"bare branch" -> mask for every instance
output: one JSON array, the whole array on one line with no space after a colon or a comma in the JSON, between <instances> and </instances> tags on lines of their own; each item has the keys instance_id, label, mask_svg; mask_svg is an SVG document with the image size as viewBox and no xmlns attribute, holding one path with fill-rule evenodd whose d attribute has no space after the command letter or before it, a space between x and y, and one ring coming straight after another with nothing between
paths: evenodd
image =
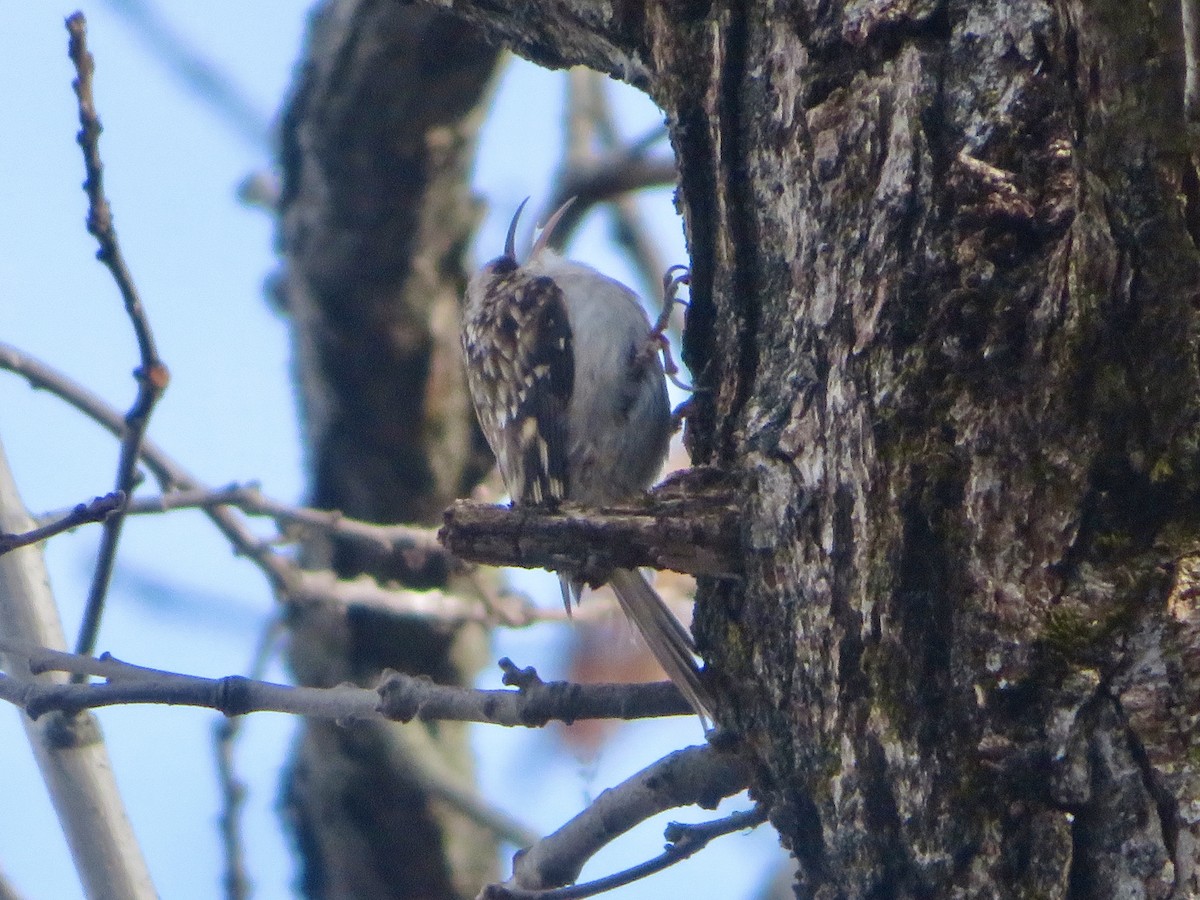
<instances>
[{"instance_id":1,"label":"bare branch","mask_svg":"<svg viewBox=\"0 0 1200 900\"><path fill-rule=\"evenodd\" d=\"M230 717L267 710L335 720L472 721L508 726L539 727L552 719L566 722L599 718L630 719L690 714L690 709L672 683L579 685L565 682L542 682L533 669L519 669L505 658L506 683L517 685L517 690L481 690L436 684L428 679L390 672L376 691L345 684L330 688L295 687L237 676L206 678L134 665L104 654L97 658L58 651L0 637L0 652L27 660L31 672L59 671L107 679L104 683L44 683L14 675L0 676L0 698L23 708L33 719L52 711L74 713L86 709L125 704L183 705L214 709Z\"/></svg>"},{"instance_id":2,"label":"bare branch","mask_svg":"<svg viewBox=\"0 0 1200 900\"><path fill-rule=\"evenodd\" d=\"M105 654L98 658L54 651L0 640L0 650L27 657L32 672L61 671L109 679L102 683L43 684L11 676L0 677L0 697L23 708L34 720L52 710L72 714L81 710L116 705L144 703L212 708L230 716L260 711L273 711L344 720L377 718L378 694L367 689L345 686L324 689L298 688L235 676L213 679L142 667L126 663Z\"/></svg>"},{"instance_id":3,"label":"bare branch","mask_svg":"<svg viewBox=\"0 0 1200 900\"><path fill-rule=\"evenodd\" d=\"M72 718L56 715L37 721L22 716L22 723L57 814L86 894L91 898L123 897L133 900L156 897L146 865L120 799L105 746L95 719L88 714ZM40 549L28 545L0 557L0 634L10 641L65 646L65 639ZM33 525L23 507L5 455L0 447L0 531L27 532ZM0 663L9 672L40 689L53 689L62 676L38 676L30 671L25 657L0 650Z\"/></svg>"},{"instance_id":4,"label":"bare branch","mask_svg":"<svg viewBox=\"0 0 1200 900\"><path fill-rule=\"evenodd\" d=\"M197 502L238 553L254 562L284 601L298 603L333 603L346 606L362 606L404 616L431 618L443 622L496 622L498 610L506 624L521 625L561 618L554 611L542 611L517 595L511 595L517 602L503 602L501 597L486 603L440 591L388 589L366 575L350 581L339 580L332 572L303 570L275 551L249 529L238 512L227 505ZM0 341L0 367L25 377L33 387L47 389L117 435L123 426L120 414L88 389L30 355ZM183 501L217 497L218 492L206 487L151 440L145 440L140 447L141 457L167 493L146 503L171 508L177 493ZM346 527L364 539L374 540L386 530L397 546L408 540L420 552L427 552L428 530L403 526L376 526L360 523ZM346 523L337 513L295 510L295 519L310 525ZM263 498L263 514L288 519L288 510Z\"/></svg>"},{"instance_id":5,"label":"bare branch","mask_svg":"<svg viewBox=\"0 0 1200 900\"><path fill-rule=\"evenodd\" d=\"M501 839L517 845L532 843L538 837L529 828L501 809L486 801L462 775L445 762L444 757L432 743L426 728L388 729L380 732L396 762L427 792L494 833ZM250 896L250 891L243 860L239 813L247 790L234 771L233 748L244 719L235 717L218 721L214 733L217 761L223 799L220 824L225 861L224 884L226 897L233 900ZM261 678L281 627L276 619L263 634L248 675L253 680Z\"/></svg>"},{"instance_id":6,"label":"bare branch","mask_svg":"<svg viewBox=\"0 0 1200 900\"><path fill-rule=\"evenodd\" d=\"M369 608L400 616L426 618L449 624L472 622L522 627L540 622L565 620L562 607L539 608L520 592L491 595L481 592L478 600L439 590L423 591L383 587L367 575L351 580L338 579L332 572L301 570L252 532L234 509L224 505L206 503L205 498L218 499L220 492L201 485L199 481L151 440L144 441L140 449L142 460L167 492L160 497L133 501L129 507L134 511L176 507L195 500L240 555L246 556L261 570L281 598L291 603L332 603L343 606ZM0 367L25 377L33 387L48 390L111 431L119 434L122 416L88 389L26 353L0 342ZM384 537L398 546L409 540L422 552L426 552L428 530L406 526L377 526L345 519L319 510L296 510L296 519L315 526L323 520L330 528L357 533L364 541ZM611 604L591 603L575 614L575 619L600 619L612 614ZM263 514L288 519L288 511L263 498Z\"/></svg>"},{"instance_id":7,"label":"bare branch","mask_svg":"<svg viewBox=\"0 0 1200 900\"><path fill-rule=\"evenodd\" d=\"M225 505L200 506L240 555L246 556L260 568L281 598L289 602L330 602L342 605L368 607L398 615L433 618L448 623L468 621L503 624L516 627L565 618L560 608L539 609L521 594L512 593L473 600L450 593L385 588L367 576L350 581L339 580L330 572L301 570L249 530L237 511ZM714 470L692 469L673 477L654 491L655 503L637 508L632 524L642 540L621 550L635 555L630 565L645 563L713 575L737 573L740 557L730 546L738 532L737 499L732 489ZM449 509L442 533L449 549L461 558L501 564L546 565L533 554L542 552L549 535L536 547L524 549L526 538L519 534L520 516L534 519L545 514L461 503ZM50 391L115 434L121 433L121 415L93 392L21 350L0 342L0 367L22 376L34 387ZM215 495L150 439L144 441L140 449L142 459L167 493L146 503L170 506L177 492L186 500ZM406 530L406 526L367 526L364 531L394 529L397 541L410 537L424 549L424 529ZM543 523L548 532L588 530L590 520L580 518L561 525ZM610 613L608 605L592 603L575 616L603 618ZM622 533L615 519L611 539L619 542L631 538L629 531ZM502 540L489 539L491 527L506 528ZM313 511L313 516L333 522L338 514ZM549 518L567 520L565 512Z\"/></svg>"},{"instance_id":8,"label":"bare branch","mask_svg":"<svg viewBox=\"0 0 1200 900\"><path fill-rule=\"evenodd\" d=\"M287 602L296 604L315 603L331 603L348 608L353 607L376 610L398 616L454 624L466 622L493 623L496 618L494 611L480 601L438 589L422 590L381 586L374 577L366 574L353 579L341 579L330 570L309 571L295 568L291 570L286 597ZM513 619L528 624L541 619L535 608L522 604L519 612L509 606Z\"/></svg>"},{"instance_id":9,"label":"bare branch","mask_svg":"<svg viewBox=\"0 0 1200 900\"><path fill-rule=\"evenodd\" d=\"M235 507L248 515L272 518L281 531L281 540L290 540L296 529L317 531L372 547L382 554L402 553L449 558L449 552L438 542L437 529L403 524L380 524L349 518L339 511L294 506L263 495L257 484L234 484L218 488L197 488L171 491L157 496L133 498L126 506L126 515L150 515L184 509L208 510L220 506ZM75 510L58 510L39 515L37 521L47 523L72 515ZM94 520L84 518L58 530L66 530ZM412 564L424 565L425 559Z\"/></svg>"},{"instance_id":10,"label":"bare branch","mask_svg":"<svg viewBox=\"0 0 1200 900\"><path fill-rule=\"evenodd\" d=\"M668 847L660 855L630 868L586 883L542 890L517 888L504 885L489 885L481 894L482 900L579 900L615 889L652 875L699 852L712 840L723 835L754 828L766 821L766 813L758 806L711 822L694 824L670 823L664 832Z\"/></svg>"},{"instance_id":11,"label":"bare branch","mask_svg":"<svg viewBox=\"0 0 1200 900\"><path fill-rule=\"evenodd\" d=\"M87 47L85 16L77 11L65 22L70 35L68 52L77 73L73 86L77 97L80 127L77 139L83 152L86 174L84 187L89 203L87 227L99 244L98 259L107 266L120 292L137 340L141 364L135 373L138 388L135 400L124 418L115 489L128 498L135 485L139 452L153 407L169 383L169 372L159 357L150 324L118 242L110 205L103 188L103 167L98 146L101 124L95 109L92 87L94 60ZM124 519L124 510L119 507L104 519L104 532L76 646L80 653L90 653L94 647Z\"/></svg>"},{"instance_id":12,"label":"bare branch","mask_svg":"<svg viewBox=\"0 0 1200 900\"><path fill-rule=\"evenodd\" d=\"M445 546L460 558L483 563L570 572L592 583L601 583L613 569L646 566L697 575L735 576L741 573L740 530L740 505L734 487L715 470L690 469L673 476L642 499L598 510L565 506L557 510L489 506L460 501L445 511L445 523L439 535Z\"/></svg>"},{"instance_id":13,"label":"bare branch","mask_svg":"<svg viewBox=\"0 0 1200 900\"><path fill-rule=\"evenodd\" d=\"M659 251L658 243L651 238L640 213L637 197L624 195L615 199L611 206L615 239L626 249L638 271L645 297L655 297L667 266ZM610 151L622 146L624 142L618 129L608 97L609 81L598 73L589 71L587 75L587 86L591 94L590 110L602 145ZM624 145L624 151L632 156L643 156L657 142L666 136L666 125L660 125L641 138ZM669 185L677 184L677 170L673 163L673 173Z\"/></svg>"},{"instance_id":14,"label":"bare branch","mask_svg":"<svg viewBox=\"0 0 1200 900\"><path fill-rule=\"evenodd\" d=\"M565 156L555 180L555 188L541 219L573 197L576 201L565 213L551 239L556 248L563 247L591 207L598 203L609 203L615 228L616 239L625 247L638 271L645 297L653 297L657 293L665 266L653 241L642 224L633 192L648 187L674 185L677 180L675 162L667 158L650 159L646 154L655 141L665 135L665 128L660 128L629 145L625 144L618 130L607 99L607 78L599 72L578 67L568 72L565 126Z\"/></svg>"},{"instance_id":15,"label":"bare branch","mask_svg":"<svg viewBox=\"0 0 1200 900\"><path fill-rule=\"evenodd\" d=\"M647 158L643 154L620 150L593 159L588 163L571 168L560 176L548 207L555 210L572 197L576 200L559 221L551 237L551 244L557 248L564 246L591 208L598 204L616 200L624 195L646 188L675 185L677 175L674 160L665 158Z\"/></svg>"},{"instance_id":16,"label":"bare branch","mask_svg":"<svg viewBox=\"0 0 1200 900\"><path fill-rule=\"evenodd\" d=\"M109 404L92 391L46 363L14 346L0 342L0 367L24 378L33 388L47 390L99 424L110 433L119 438L124 430L123 416ZM165 452L150 440L145 440L140 449L142 460L164 489L181 484L179 476L185 474L169 458Z\"/></svg>"},{"instance_id":17,"label":"bare branch","mask_svg":"<svg viewBox=\"0 0 1200 900\"><path fill-rule=\"evenodd\" d=\"M455 769L438 746L429 728L421 725L380 730L379 735L387 747L386 755L390 763L409 774L415 783L432 796L487 829L499 839L518 846L525 846L537 840L538 835L529 827L482 797L468 774Z\"/></svg>"},{"instance_id":18,"label":"bare branch","mask_svg":"<svg viewBox=\"0 0 1200 900\"><path fill-rule=\"evenodd\" d=\"M123 492L117 491L94 499L88 503L82 503L47 523L19 534L5 534L0 531L0 556L15 549L42 541L83 524L103 521L115 510L124 505L126 497Z\"/></svg>"},{"instance_id":19,"label":"bare branch","mask_svg":"<svg viewBox=\"0 0 1200 900\"><path fill-rule=\"evenodd\" d=\"M691 805L713 808L724 798L743 791L750 782L750 767L740 756L720 752L709 746L692 746L675 752L657 761L620 784L601 793L590 806L555 832L515 856L513 875L507 883L487 886L479 896L483 899L542 896L539 892L573 883L588 860L603 847L638 824L668 809ZM554 896L589 896L583 893ZM734 830L748 826L740 821Z\"/></svg>"}]
</instances>

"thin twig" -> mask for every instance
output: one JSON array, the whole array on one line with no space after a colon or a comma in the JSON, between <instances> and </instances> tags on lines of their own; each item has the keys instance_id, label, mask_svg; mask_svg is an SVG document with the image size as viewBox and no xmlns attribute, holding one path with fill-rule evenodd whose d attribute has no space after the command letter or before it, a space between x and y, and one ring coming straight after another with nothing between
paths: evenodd
<instances>
[{"instance_id":1,"label":"thin twig","mask_svg":"<svg viewBox=\"0 0 1200 900\"><path fill-rule=\"evenodd\" d=\"M118 437L125 431L122 415L92 391L45 363L13 346L0 342L0 367L23 377L35 388L47 390L80 411ZM205 512L238 553L248 558L262 570L277 593L284 597L295 570L288 561L273 551L249 529L238 512L226 506L205 507ZM148 439L142 441L139 451L142 460L164 490L210 490L152 441Z\"/></svg>"},{"instance_id":2,"label":"thin twig","mask_svg":"<svg viewBox=\"0 0 1200 900\"><path fill-rule=\"evenodd\" d=\"M667 133L662 125L635 142L627 143L619 131L607 96L608 79L599 73L579 67L568 70L563 162L560 166L549 209L556 209L570 197L575 200L555 230L555 247L563 247L591 203L606 202L611 214L615 240L625 249L639 275L642 295L649 300L657 297L666 265L640 214L636 190L653 185L674 183L676 175L674 163L668 159L650 160L646 155L651 145ZM671 356L667 327L671 321L669 317L655 329L656 345L661 347L668 376L680 388L691 390L675 377L678 371ZM667 306L668 315L674 304Z\"/></svg>"},{"instance_id":3,"label":"thin twig","mask_svg":"<svg viewBox=\"0 0 1200 900\"><path fill-rule=\"evenodd\" d=\"M389 590L367 576L348 581L338 579L332 572L302 570L250 530L240 511L228 505L200 505L202 509L239 554L248 558L263 572L280 600L291 603L334 603L347 606L360 605L399 615L428 618L446 622L477 621L491 623L497 620L488 604L439 591ZM124 428L121 415L93 392L47 364L14 347L0 342L0 367L24 377L33 387L47 390L73 406L117 436ZM194 498L215 494L149 438L140 447L141 458L169 498L180 492ZM520 625L559 618L552 612L543 613L525 600L510 603L496 597L490 607L504 610L505 621ZM406 537L425 547L424 529L394 532L397 542ZM315 525L323 513L312 510L312 516L302 512L297 516ZM337 513L329 513L326 522L336 521ZM354 528L362 533L371 527L361 528Z\"/></svg>"},{"instance_id":4,"label":"thin twig","mask_svg":"<svg viewBox=\"0 0 1200 900\"><path fill-rule=\"evenodd\" d=\"M538 833L481 796L469 774L457 769L439 748L430 729L424 726L382 729L380 736L387 762L393 770L404 771L415 787L428 794L431 799L445 804L494 834L499 840L515 846L526 846L538 840Z\"/></svg>"},{"instance_id":5,"label":"thin twig","mask_svg":"<svg viewBox=\"0 0 1200 900\"><path fill-rule=\"evenodd\" d=\"M664 122L652 127L643 135L628 142L627 146L630 153L637 154L646 154L654 145L669 137L669 132Z\"/></svg>"},{"instance_id":6,"label":"thin twig","mask_svg":"<svg viewBox=\"0 0 1200 900\"><path fill-rule=\"evenodd\" d=\"M486 594L478 582L479 601L445 592L387 589L366 575L352 580L338 579L332 572L301 570L252 532L237 510L225 505L200 506L239 554L248 558L262 571L281 600L292 603L334 603L342 606L369 608L396 615L432 619L445 623L474 622L522 627L542 622L559 622L567 617L561 606L538 608L525 594L509 591L499 595ZM24 377L34 388L48 390L114 434L121 433L121 415L92 391L34 357L0 341L0 367ZM197 498L215 494L149 438L141 446L142 461L164 490L163 501L169 507L174 496ZM605 619L613 614L613 604L591 603L575 613L576 620ZM417 537L424 531L417 528L410 536ZM147 503L161 502L152 498Z\"/></svg>"},{"instance_id":7,"label":"thin twig","mask_svg":"<svg viewBox=\"0 0 1200 900\"><path fill-rule=\"evenodd\" d=\"M624 147L606 111L604 94L596 85L600 75L581 68L573 68L567 72L567 96L564 123L564 159L555 178L555 186L541 220L545 220L569 200L575 200L563 213L550 239L551 246L562 249L592 206L606 202L618 203L632 192L649 187L672 185L678 180L674 159L647 157L648 144L641 142L633 147ZM652 286L657 284L660 270L655 270L646 281ZM602 148L601 153L596 150L597 138Z\"/></svg>"},{"instance_id":8,"label":"thin twig","mask_svg":"<svg viewBox=\"0 0 1200 900\"><path fill-rule=\"evenodd\" d=\"M290 525L323 532L341 538L373 546L382 553L414 551L433 556L448 556L437 538L437 529L398 524L377 524L351 518L338 511L293 506L265 496L257 486L252 484L235 484L220 488L170 492L156 497L138 498L129 503L127 514L148 514L186 508L209 508L222 505L233 506L250 515L269 517L282 527Z\"/></svg>"},{"instance_id":9,"label":"thin twig","mask_svg":"<svg viewBox=\"0 0 1200 900\"><path fill-rule=\"evenodd\" d=\"M140 377L159 384L158 389L165 387L166 373L154 371L163 365L158 356L152 331L117 238L110 205L103 187L103 167L98 144L102 127L95 108L93 93L94 60L87 47L86 20L82 13L76 12L68 18L66 24L70 37L68 52L78 75L72 86L76 94L81 129L77 137L85 162L86 178L83 186L89 202L87 228L100 245L97 258L109 268L120 292L135 332L143 367L147 369Z\"/></svg>"},{"instance_id":10,"label":"thin twig","mask_svg":"<svg viewBox=\"0 0 1200 900\"><path fill-rule=\"evenodd\" d=\"M222 802L218 818L218 827L221 838L224 862L222 881L227 900L243 900L250 895L250 885L244 860L241 815L247 795L247 786L237 775L234 754L236 742L241 733L244 717L218 719L215 723L213 737L215 759ZM247 676L252 680L262 680L282 629L279 616L272 616L260 634Z\"/></svg>"},{"instance_id":11,"label":"thin twig","mask_svg":"<svg viewBox=\"0 0 1200 900\"><path fill-rule=\"evenodd\" d=\"M233 742L242 720L238 718L225 718L215 722L213 736L214 750L221 796L221 806L218 818L218 830L220 834L224 861L222 881L226 900L244 900L249 896L250 890L242 847L241 814L247 795L247 785L237 776L233 754Z\"/></svg>"},{"instance_id":12,"label":"thin twig","mask_svg":"<svg viewBox=\"0 0 1200 900\"><path fill-rule=\"evenodd\" d=\"M125 415L117 470L116 489L127 497L131 495L136 482L139 451L154 405L169 383L169 372L158 354L150 324L118 242L110 206L103 187L103 166L99 151L100 121L95 108L92 85L94 60L87 47L85 16L77 11L65 22L70 36L68 51L77 75L72 85L77 96L80 127L77 139L83 153L86 175L84 187L88 200L87 228L99 244L98 259L107 266L120 292L137 340L140 362L135 374L138 390L133 404ZM76 646L79 653L90 653L94 648L124 519L124 509L119 507L105 518L103 536Z\"/></svg>"},{"instance_id":13,"label":"thin twig","mask_svg":"<svg viewBox=\"0 0 1200 900\"><path fill-rule=\"evenodd\" d=\"M715 838L728 834L755 828L766 820L766 812L758 806L710 822L693 824L670 823L663 834L668 842L663 854L621 871L589 882L551 889L526 889L500 885L489 885L480 896L485 900L579 900L609 891L648 877L696 854Z\"/></svg>"},{"instance_id":14,"label":"thin twig","mask_svg":"<svg viewBox=\"0 0 1200 900\"><path fill-rule=\"evenodd\" d=\"M273 518L281 532L287 532L290 526L319 532L372 547L381 553L416 552L426 556L449 557L448 553L437 540L437 529L399 524L378 524L350 518L339 511L294 506L264 495L255 483L234 483L224 487L175 490L155 496L133 498L126 506L126 515L153 515L175 510L190 509L206 510L218 506L232 506L251 516ZM56 510L37 516L38 521L51 521L67 515L67 510ZM281 534L281 539L287 540L288 534Z\"/></svg>"},{"instance_id":15,"label":"thin twig","mask_svg":"<svg viewBox=\"0 0 1200 900\"><path fill-rule=\"evenodd\" d=\"M551 245L561 249L593 206L641 189L674 185L677 177L674 160L664 158L648 158L623 151L617 151L598 158L590 165L565 174L559 181L547 209L556 209L573 196L576 200L560 219L550 240Z\"/></svg>"},{"instance_id":16,"label":"thin twig","mask_svg":"<svg viewBox=\"0 0 1200 900\"><path fill-rule=\"evenodd\" d=\"M126 499L124 493L117 491L94 499L88 503L80 503L70 510L43 525L19 534L0 534L0 556L15 549L42 541L83 524L102 521L117 509L123 505Z\"/></svg>"}]
</instances>

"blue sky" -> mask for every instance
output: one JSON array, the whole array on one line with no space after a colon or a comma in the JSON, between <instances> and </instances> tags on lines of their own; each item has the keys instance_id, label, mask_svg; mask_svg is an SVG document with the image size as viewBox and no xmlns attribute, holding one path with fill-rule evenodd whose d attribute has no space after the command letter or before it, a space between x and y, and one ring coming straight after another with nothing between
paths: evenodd
<instances>
[{"instance_id":1,"label":"blue sky","mask_svg":"<svg viewBox=\"0 0 1200 900\"><path fill-rule=\"evenodd\" d=\"M214 485L257 479L270 495L296 501L303 493L302 459L290 382L286 323L266 303L262 287L275 268L273 221L236 201L236 187L247 174L271 168L269 152L244 139L179 85L108 4L85 7L96 66L96 102L105 127L101 147L118 233L173 378L151 424L151 436L194 473ZM0 3L0 325L0 338L46 360L125 410L134 396L135 344L118 295L83 226L82 166L63 19L76 7L42 3ZM99 647L138 664L212 676L243 672L273 601L260 574L231 552L202 516L187 512L129 522ZM119 781L163 898L219 897L218 803L211 749L212 714L191 709L113 708L99 713ZM484 788L536 829L554 829L596 793L670 750L701 738L694 720L627 726L593 765L550 755L554 746L542 734L479 728L476 739ZM0 372L0 433L27 504L35 512L69 506L111 489L118 447L96 426L12 376ZM510 213L523 196L544 197L558 156L562 76L519 64L506 75L486 132L475 183L492 208L479 238L484 258L499 250ZM163 5L168 24L228 73L265 116L273 116L286 91L304 33L305 3L219 3ZM0 867L29 898L73 898L81 894L14 710L0 709L0 782L9 814L0 818ZM258 898L289 898L293 865L275 813L279 771L294 725L284 716L251 716L237 750L240 775L251 785L246 817L248 865ZM774 838L762 828L756 835L726 837L693 860L613 896L752 896L774 854ZM94 527L54 539L46 550L68 634L76 628L99 533ZM496 650L553 676L569 636L561 626L497 635ZM663 822L658 820L600 856L584 875L590 878L659 852ZM606 242L606 225L593 216L571 253L631 283L629 268ZM643 201L670 261L685 260L678 222L665 189ZM626 133L639 136L661 119L651 103L626 88L618 97ZM700 820L711 814L689 809L669 818ZM557 588L546 582L548 601L557 603ZM547 760L530 773L528 759Z\"/></svg>"}]
</instances>

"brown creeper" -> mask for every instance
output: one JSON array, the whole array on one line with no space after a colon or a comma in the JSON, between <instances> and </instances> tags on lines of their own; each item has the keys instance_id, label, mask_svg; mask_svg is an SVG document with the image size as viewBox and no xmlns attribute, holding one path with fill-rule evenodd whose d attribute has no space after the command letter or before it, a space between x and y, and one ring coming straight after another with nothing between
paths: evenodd
<instances>
[{"instance_id":1,"label":"brown creeper","mask_svg":"<svg viewBox=\"0 0 1200 900\"><path fill-rule=\"evenodd\" d=\"M503 255L489 262L468 283L462 336L470 391L483 431L492 448L514 505L555 505L564 499L595 506L625 499L649 487L666 457L672 426L663 366L653 343L657 338L637 297L630 289L588 266L562 258L546 244L566 205L549 218L523 265L515 258L515 234L523 203L510 223ZM692 638L639 571L620 568L608 580L627 616L634 622L661 665L702 718L710 719L711 702L699 676ZM560 575L567 611L583 586Z\"/></svg>"}]
</instances>

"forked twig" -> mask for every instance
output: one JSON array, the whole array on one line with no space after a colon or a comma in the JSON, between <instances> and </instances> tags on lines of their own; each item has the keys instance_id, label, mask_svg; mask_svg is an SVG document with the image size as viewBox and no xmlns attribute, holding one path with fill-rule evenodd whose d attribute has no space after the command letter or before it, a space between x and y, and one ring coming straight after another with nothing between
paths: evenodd
<instances>
[{"instance_id":1,"label":"forked twig","mask_svg":"<svg viewBox=\"0 0 1200 900\"><path fill-rule=\"evenodd\" d=\"M588 882L547 889L529 889L500 885L489 885L481 895L482 900L577 900L598 895L648 877L690 857L706 847L711 840L724 835L755 828L766 820L766 812L758 806L710 822L691 824L671 822L663 832L668 845L660 855L629 868Z\"/></svg>"},{"instance_id":2,"label":"forked twig","mask_svg":"<svg viewBox=\"0 0 1200 900\"><path fill-rule=\"evenodd\" d=\"M713 808L724 798L739 793L750 784L750 768L746 760L736 754L721 752L706 744L675 751L598 796L588 807L559 829L515 856L512 879L502 884L488 885L480 895L481 900L505 898L552 900L588 896L656 871L695 852L722 829L715 823L710 836L700 841L701 831L687 839L679 833L680 848L666 860L653 860L636 869L641 873L629 877L627 872L589 885L571 886L587 861L600 849L635 826L668 809L691 805ZM737 819L730 831L748 827L752 819Z\"/></svg>"}]
</instances>

